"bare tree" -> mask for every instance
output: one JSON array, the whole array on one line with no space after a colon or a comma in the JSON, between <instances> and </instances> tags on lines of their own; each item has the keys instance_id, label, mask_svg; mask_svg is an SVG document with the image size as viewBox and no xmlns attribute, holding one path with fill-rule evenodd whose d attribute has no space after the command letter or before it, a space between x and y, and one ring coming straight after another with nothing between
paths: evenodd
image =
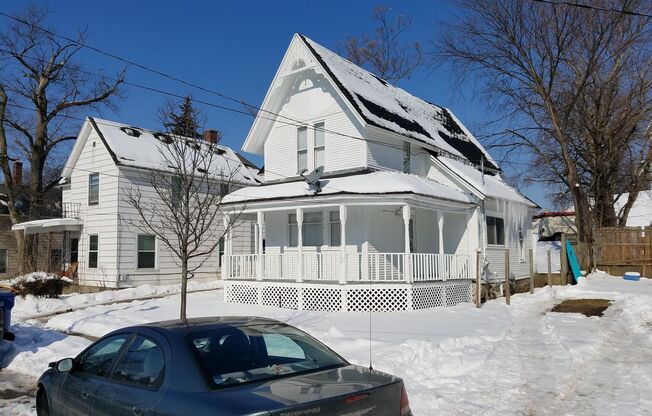
<instances>
[{"instance_id":1,"label":"bare tree","mask_svg":"<svg viewBox=\"0 0 652 416\"><path fill-rule=\"evenodd\" d=\"M225 237L238 224L241 211L231 211L222 204L222 198L237 181L240 165L239 161L229 159L217 145L194 137L179 136L170 132L161 136L162 141L158 148L161 168L144 174L143 181L124 191L123 200L135 210L135 215L124 219L125 223L133 225L140 230L154 235L173 255L175 261L181 269L181 294L180 319L186 319L187 284L193 273L203 266ZM169 104L162 112L163 125L176 132L194 132L198 124L194 118L184 118L181 125L175 122L173 105Z\"/></svg>"},{"instance_id":2,"label":"bare tree","mask_svg":"<svg viewBox=\"0 0 652 416\"><path fill-rule=\"evenodd\" d=\"M574 204L579 237L591 244L594 226L623 224L643 183L645 172L652 162L652 142L647 128L652 116L652 94L651 21L625 14L600 12L567 5L542 4L527 0L458 0L462 15L436 43L438 57L457 65L455 72L462 77L477 77L484 85L495 106L509 120L510 126L498 132L490 146L526 150L532 155L533 167L530 179L550 184L559 197ZM626 10L650 11L650 5L637 0L601 0L599 5ZM615 197L625 192L630 195L622 211L615 213Z\"/></svg>"},{"instance_id":3,"label":"bare tree","mask_svg":"<svg viewBox=\"0 0 652 416\"><path fill-rule=\"evenodd\" d=\"M400 38L413 22L409 16L398 14L392 20L389 7L379 6L373 9L372 18L378 25L372 35L364 34L361 40L357 37L348 37L342 44L341 54L357 65L366 67L377 76L394 84L403 79L408 79L422 62L422 49L419 42L411 43L403 43Z\"/></svg>"},{"instance_id":4,"label":"bare tree","mask_svg":"<svg viewBox=\"0 0 652 416\"><path fill-rule=\"evenodd\" d=\"M10 25L0 34L0 56L3 62L0 71L1 98L4 110L0 115L0 122L3 126L3 131L0 135L0 163L10 204L14 202L17 184L12 183L10 159L24 159L29 161L30 196L30 218L37 218L42 207L44 194L55 185L57 181L44 182L44 170L58 147L75 138L77 126L70 121L70 116L85 109L111 106L111 99L117 96L124 79L124 71L112 79L102 76L94 76L84 70L75 60L87 36L81 31L73 41L63 41L45 27L47 12L30 6ZM24 243L22 235L17 235L20 261L19 266L22 272L24 260L22 253ZM19 222L18 216L10 209L12 223Z\"/></svg>"}]
</instances>

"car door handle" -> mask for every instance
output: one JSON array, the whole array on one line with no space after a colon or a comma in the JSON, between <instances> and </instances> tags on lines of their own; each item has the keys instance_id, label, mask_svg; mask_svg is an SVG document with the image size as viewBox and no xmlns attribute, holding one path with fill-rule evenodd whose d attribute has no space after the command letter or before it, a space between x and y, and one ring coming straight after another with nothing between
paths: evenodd
<instances>
[{"instance_id":1,"label":"car door handle","mask_svg":"<svg viewBox=\"0 0 652 416\"><path fill-rule=\"evenodd\" d=\"M133 415L136 416L141 416L145 414L145 410L143 405L141 404L137 404L132 407Z\"/></svg>"}]
</instances>

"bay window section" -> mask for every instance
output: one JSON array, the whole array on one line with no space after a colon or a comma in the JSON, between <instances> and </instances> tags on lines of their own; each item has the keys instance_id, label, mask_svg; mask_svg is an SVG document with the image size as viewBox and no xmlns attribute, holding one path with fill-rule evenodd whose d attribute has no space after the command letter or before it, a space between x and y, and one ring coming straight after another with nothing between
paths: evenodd
<instances>
[{"instance_id":1,"label":"bay window section","mask_svg":"<svg viewBox=\"0 0 652 416\"><path fill-rule=\"evenodd\" d=\"M299 127L297 130L297 173L302 173L308 169L308 144L307 127Z\"/></svg>"}]
</instances>

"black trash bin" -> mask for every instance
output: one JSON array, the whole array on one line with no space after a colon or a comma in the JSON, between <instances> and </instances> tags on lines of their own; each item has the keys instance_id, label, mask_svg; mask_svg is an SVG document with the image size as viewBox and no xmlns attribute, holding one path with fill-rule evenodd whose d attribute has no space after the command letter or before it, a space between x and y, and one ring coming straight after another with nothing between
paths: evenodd
<instances>
[{"instance_id":1,"label":"black trash bin","mask_svg":"<svg viewBox=\"0 0 652 416\"><path fill-rule=\"evenodd\" d=\"M0 338L12 341L15 339L14 334L10 332L11 326L11 311L14 306L15 298L15 294L12 290L0 288L0 325L2 325L0 328L0 335L2 335Z\"/></svg>"}]
</instances>

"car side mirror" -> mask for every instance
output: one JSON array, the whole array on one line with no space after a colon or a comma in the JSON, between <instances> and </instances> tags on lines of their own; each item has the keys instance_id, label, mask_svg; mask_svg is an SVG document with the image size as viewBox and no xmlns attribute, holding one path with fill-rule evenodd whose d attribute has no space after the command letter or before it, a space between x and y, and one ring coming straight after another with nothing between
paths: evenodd
<instances>
[{"instance_id":1,"label":"car side mirror","mask_svg":"<svg viewBox=\"0 0 652 416\"><path fill-rule=\"evenodd\" d=\"M74 367L74 360L71 358L64 358L56 363L56 367L55 367L57 371L63 373L67 373L71 371Z\"/></svg>"}]
</instances>

